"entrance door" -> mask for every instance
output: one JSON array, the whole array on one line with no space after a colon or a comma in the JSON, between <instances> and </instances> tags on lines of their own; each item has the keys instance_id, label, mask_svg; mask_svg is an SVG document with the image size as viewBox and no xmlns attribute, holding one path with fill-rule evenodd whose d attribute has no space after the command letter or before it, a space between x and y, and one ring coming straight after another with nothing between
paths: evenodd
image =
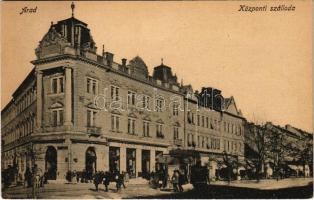
<instances>
[{"instance_id":1,"label":"entrance door","mask_svg":"<svg viewBox=\"0 0 314 200\"><path fill-rule=\"evenodd\" d=\"M142 150L142 177L148 177L148 176L150 172L150 151L148 150Z\"/></svg>"},{"instance_id":2,"label":"entrance door","mask_svg":"<svg viewBox=\"0 0 314 200\"><path fill-rule=\"evenodd\" d=\"M120 148L118 147L109 147L109 171L111 172L120 171Z\"/></svg>"},{"instance_id":3,"label":"entrance door","mask_svg":"<svg viewBox=\"0 0 314 200\"><path fill-rule=\"evenodd\" d=\"M127 152L126 161L127 167L127 171L131 178L132 177L136 177L136 149L127 149L126 152Z\"/></svg>"},{"instance_id":4,"label":"entrance door","mask_svg":"<svg viewBox=\"0 0 314 200\"><path fill-rule=\"evenodd\" d=\"M86 152L86 161L85 165L86 163L86 168L87 178L91 180L96 170L96 163L97 159L96 155L95 150L93 147L89 147Z\"/></svg>"},{"instance_id":5,"label":"entrance door","mask_svg":"<svg viewBox=\"0 0 314 200\"><path fill-rule=\"evenodd\" d=\"M53 146L49 146L47 149L45 157L45 170L47 173L47 179L50 180L56 180L57 176L57 151Z\"/></svg>"}]
</instances>

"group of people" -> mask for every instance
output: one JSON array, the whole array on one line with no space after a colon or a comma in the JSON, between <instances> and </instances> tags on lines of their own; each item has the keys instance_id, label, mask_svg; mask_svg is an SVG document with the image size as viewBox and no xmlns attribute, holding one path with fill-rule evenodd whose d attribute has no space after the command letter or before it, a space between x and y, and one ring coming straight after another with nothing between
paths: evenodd
<instances>
[{"instance_id":1,"label":"group of people","mask_svg":"<svg viewBox=\"0 0 314 200\"><path fill-rule=\"evenodd\" d=\"M16 174L17 176L17 171L19 170L15 169L17 168L10 165L8 165L7 169L2 170L2 183L4 188L6 188L10 186L15 180L16 182L17 177Z\"/></svg>"},{"instance_id":2,"label":"group of people","mask_svg":"<svg viewBox=\"0 0 314 200\"><path fill-rule=\"evenodd\" d=\"M18 170L10 165L9 164L8 168L2 171L2 182L4 186L4 188L6 188L13 184L18 184L18 182L23 183L24 187L28 187L29 188L35 186L39 187L43 187L46 182L47 184L47 176L46 178L47 173L42 173L42 170L38 168L36 164L35 164L32 169L28 166L26 168L24 174L24 180L21 175L18 174Z\"/></svg>"},{"instance_id":3,"label":"group of people","mask_svg":"<svg viewBox=\"0 0 314 200\"><path fill-rule=\"evenodd\" d=\"M110 184L110 182L115 182L116 184L116 190L119 191L123 188L126 188L125 183L127 181L126 176L128 175L124 172L121 173L117 170L110 172L109 171L105 172L101 171L97 171L94 175L93 179L96 191L98 191L100 183L101 185L102 183L105 187L105 191L108 192L108 188Z\"/></svg>"},{"instance_id":4,"label":"group of people","mask_svg":"<svg viewBox=\"0 0 314 200\"><path fill-rule=\"evenodd\" d=\"M167 188L169 183L172 184L174 192L183 192L183 187L181 186L187 182L187 178L186 175L179 170L177 169L175 169L172 176L170 177L166 168L162 168L155 173L156 172L152 172L150 178L150 184L151 184L153 188Z\"/></svg>"}]
</instances>

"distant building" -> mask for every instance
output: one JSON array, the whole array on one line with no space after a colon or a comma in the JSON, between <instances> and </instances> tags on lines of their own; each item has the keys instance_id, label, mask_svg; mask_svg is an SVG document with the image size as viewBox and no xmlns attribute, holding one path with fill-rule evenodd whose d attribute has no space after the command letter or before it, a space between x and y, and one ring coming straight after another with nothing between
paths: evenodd
<instances>
[{"instance_id":1,"label":"distant building","mask_svg":"<svg viewBox=\"0 0 314 200\"><path fill-rule=\"evenodd\" d=\"M36 163L41 170L48 171L48 179L64 179L66 172L70 170L94 172L98 170L115 170L126 171L134 177L156 170L156 159L159 155L189 152L198 152L201 156L203 163L211 165L211 176L215 176L216 171L224 166L217 166L217 160L222 159L223 152L244 160L244 118L236 106L234 98L222 98L221 91L211 88L204 88L200 94L194 91L191 86L180 84L170 68L162 63L155 68L152 77L148 72L148 68L142 58L138 56L129 61L122 59L121 64L114 61L114 54L103 51L101 55L96 53L97 48L87 24L73 17L51 24L48 31L41 40L35 52L38 59L32 61L34 68L14 93L10 102L2 111L1 115L2 119L1 129L2 133L2 167L6 169L7 165L17 166L20 174L23 175L27 166L31 166ZM210 95L203 98L206 90Z\"/></svg>"},{"instance_id":2,"label":"distant building","mask_svg":"<svg viewBox=\"0 0 314 200\"><path fill-rule=\"evenodd\" d=\"M260 173L261 172L267 177L275 176L276 165L280 165L281 170L282 169L285 176L312 176L313 172L313 136L312 134L297 128L287 125L283 127L268 122L263 125L257 125L253 123L245 123L245 158L248 160L257 160L261 154L264 158ZM273 140L278 140L278 142L271 141Z\"/></svg>"}]
</instances>

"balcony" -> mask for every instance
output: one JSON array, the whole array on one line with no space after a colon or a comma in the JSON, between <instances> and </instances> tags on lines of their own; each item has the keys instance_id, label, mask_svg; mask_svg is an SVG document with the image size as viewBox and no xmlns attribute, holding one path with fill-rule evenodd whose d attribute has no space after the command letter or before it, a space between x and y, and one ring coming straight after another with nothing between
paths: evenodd
<instances>
[{"instance_id":1,"label":"balcony","mask_svg":"<svg viewBox=\"0 0 314 200\"><path fill-rule=\"evenodd\" d=\"M183 146L183 140L181 139L174 139L174 145L181 146Z\"/></svg>"},{"instance_id":2,"label":"balcony","mask_svg":"<svg viewBox=\"0 0 314 200\"><path fill-rule=\"evenodd\" d=\"M87 134L89 134L93 136L100 136L101 134L101 127L89 126L91 127L87 127Z\"/></svg>"}]
</instances>

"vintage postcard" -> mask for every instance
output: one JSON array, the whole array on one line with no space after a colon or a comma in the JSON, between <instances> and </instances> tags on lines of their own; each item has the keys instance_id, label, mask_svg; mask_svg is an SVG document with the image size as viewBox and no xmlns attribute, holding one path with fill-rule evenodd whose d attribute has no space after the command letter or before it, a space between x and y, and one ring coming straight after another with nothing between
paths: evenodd
<instances>
[{"instance_id":1,"label":"vintage postcard","mask_svg":"<svg viewBox=\"0 0 314 200\"><path fill-rule=\"evenodd\" d=\"M123 199L240 199L313 198L313 187L312 24L312 1L239 1L34 1L1 1L1 198L6 199Z\"/></svg>"}]
</instances>

